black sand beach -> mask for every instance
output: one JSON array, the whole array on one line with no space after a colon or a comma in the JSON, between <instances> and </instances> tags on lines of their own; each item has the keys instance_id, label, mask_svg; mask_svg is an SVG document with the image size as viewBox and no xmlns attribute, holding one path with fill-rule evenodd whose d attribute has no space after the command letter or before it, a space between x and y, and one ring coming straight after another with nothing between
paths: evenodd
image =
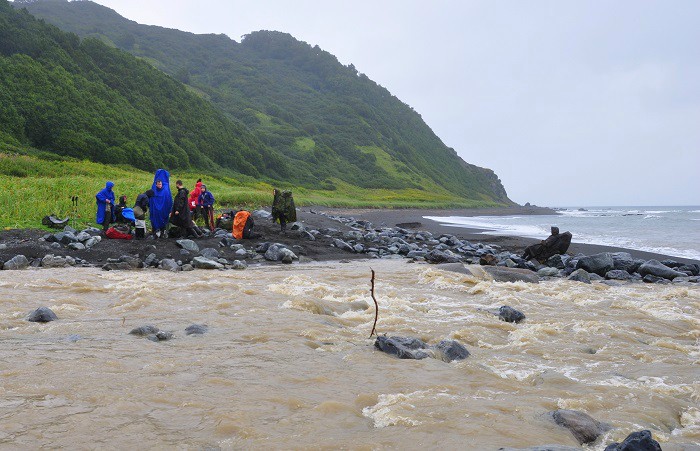
<instances>
[{"instance_id":1,"label":"black sand beach","mask_svg":"<svg viewBox=\"0 0 700 451\"><path fill-rule=\"evenodd\" d=\"M549 215L558 214L554 210L538 207L524 207L448 210L422 209L348 209L317 207L304 207L299 209L298 220L308 229L335 229L342 232L353 230L345 224L329 217L334 215L369 221L376 227L399 227L413 231L427 231L436 235L449 234L471 242L497 245L504 249L519 254L529 245L540 240L519 237L480 234L483 230L444 226L423 216L468 216ZM6 261L17 255L25 255L29 260L40 259L48 254L70 256L80 259L93 266L101 266L109 259L117 259L124 255L137 255L141 257L154 253L158 259L166 258L181 259L181 250L174 239L148 240L116 240L104 239L91 250L74 250L64 247L60 249L52 248L49 243L39 239L52 231L46 230L28 229L23 230L5 230L0 232L0 261ZM303 239L298 231L280 232L279 225L264 219L257 219L255 229L264 236L257 239L240 241L246 248L251 249L261 242L277 242L286 245L299 256L301 262L349 260L368 258L366 254L347 252L332 246L333 239L320 237L314 242ZM591 255L602 252L627 251L634 257L646 260L653 259L662 260L669 259L685 263L699 263L693 260L613 247L572 243L567 253ZM223 257L232 260L237 258L231 249L219 246L220 238L211 237L195 240L200 249L209 248L219 249ZM247 263L267 263L258 259Z\"/></svg>"}]
</instances>

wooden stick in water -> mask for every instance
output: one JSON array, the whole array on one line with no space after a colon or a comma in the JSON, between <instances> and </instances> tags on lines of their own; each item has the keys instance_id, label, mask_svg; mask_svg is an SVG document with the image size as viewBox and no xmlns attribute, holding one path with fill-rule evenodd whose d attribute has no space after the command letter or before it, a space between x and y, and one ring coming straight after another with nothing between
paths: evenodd
<instances>
[{"instance_id":1,"label":"wooden stick in water","mask_svg":"<svg viewBox=\"0 0 700 451\"><path fill-rule=\"evenodd\" d=\"M375 315L374 324L369 338L376 334L376 325L378 318L378 305L377 301L375 297L374 290L375 273L373 269L371 269L371 296L375 304Z\"/></svg>"}]
</instances>

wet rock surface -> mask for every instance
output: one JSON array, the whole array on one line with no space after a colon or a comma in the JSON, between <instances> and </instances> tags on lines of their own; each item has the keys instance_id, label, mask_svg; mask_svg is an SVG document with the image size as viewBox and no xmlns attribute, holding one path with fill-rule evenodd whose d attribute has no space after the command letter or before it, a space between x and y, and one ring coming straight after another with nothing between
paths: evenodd
<instances>
[{"instance_id":1,"label":"wet rock surface","mask_svg":"<svg viewBox=\"0 0 700 451\"><path fill-rule=\"evenodd\" d=\"M420 360L425 358L432 357L448 362L465 359L470 355L469 351L461 344L454 340L443 340L435 346L431 346L419 339L410 337L404 337L394 336L390 337L384 336L378 336L374 344L375 348L401 359L411 359Z\"/></svg>"},{"instance_id":2,"label":"wet rock surface","mask_svg":"<svg viewBox=\"0 0 700 451\"><path fill-rule=\"evenodd\" d=\"M641 430L643 431L634 432L628 435L623 442L609 444L604 451L661 451L662 448L658 442L652 438L652 433L648 430Z\"/></svg>"},{"instance_id":3,"label":"wet rock surface","mask_svg":"<svg viewBox=\"0 0 700 451\"><path fill-rule=\"evenodd\" d=\"M46 307L40 307L28 315L27 321L44 323L53 321L58 320L57 316L50 308Z\"/></svg>"},{"instance_id":4,"label":"wet rock surface","mask_svg":"<svg viewBox=\"0 0 700 451\"><path fill-rule=\"evenodd\" d=\"M608 431L611 427L604 423L599 422L586 413L578 411L565 409L560 409L549 413L555 423L568 429L573 435L576 440L581 444L589 444L597 440L604 432Z\"/></svg>"}]
</instances>

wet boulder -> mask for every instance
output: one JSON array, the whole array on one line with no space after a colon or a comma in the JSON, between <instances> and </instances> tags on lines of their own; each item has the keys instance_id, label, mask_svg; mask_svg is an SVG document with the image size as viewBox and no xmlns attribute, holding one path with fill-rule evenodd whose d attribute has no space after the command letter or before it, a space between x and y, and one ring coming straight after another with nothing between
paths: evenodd
<instances>
[{"instance_id":1,"label":"wet boulder","mask_svg":"<svg viewBox=\"0 0 700 451\"><path fill-rule=\"evenodd\" d=\"M638 273L643 277L647 275L652 275L656 277L660 277L665 279L672 280L677 277L683 277L687 274L675 270L667 266L656 260L649 260L641 265L638 269Z\"/></svg>"},{"instance_id":2,"label":"wet boulder","mask_svg":"<svg viewBox=\"0 0 700 451\"><path fill-rule=\"evenodd\" d=\"M498 317L505 322L518 323L525 319L527 317L523 313L509 306L503 306L499 307Z\"/></svg>"},{"instance_id":3,"label":"wet boulder","mask_svg":"<svg viewBox=\"0 0 700 451\"><path fill-rule=\"evenodd\" d=\"M482 266L483 270L496 282L522 282L539 284L539 280L538 276L530 270L518 268L510 268L503 266Z\"/></svg>"},{"instance_id":4,"label":"wet boulder","mask_svg":"<svg viewBox=\"0 0 700 451\"><path fill-rule=\"evenodd\" d=\"M185 329L186 336L187 335L201 335L207 332L208 330L208 325L193 324L189 326Z\"/></svg>"},{"instance_id":5,"label":"wet boulder","mask_svg":"<svg viewBox=\"0 0 700 451\"><path fill-rule=\"evenodd\" d=\"M568 280L580 282L589 284L591 283L591 279L589 273L585 270L581 268L576 270L572 273L571 273L567 279Z\"/></svg>"},{"instance_id":6,"label":"wet boulder","mask_svg":"<svg viewBox=\"0 0 700 451\"><path fill-rule=\"evenodd\" d=\"M159 262L155 253L150 253L144 260L144 266L149 267L157 267Z\"/></svg>"},{"instance_id":7,"label":"wet boulder","mask_svg":"<svg viewBox=\"0 0 700 451\"><path fill-rule=\"evenodd\" d=\"M604 451L661 451L662 449L657 441L652 438L652 433L648 430L643 430L629 434L622 443L612 443L607 446Z\"/></svg>"},{"instance_id":8,"label":"wet boulder","mask_svg":"<svg viewBox=\"0 0 700 451\"><path fill-rule=\"evenodd\" d=\"M188 239L181 239L176 241L176 244L181 248L193 253L197 253L199 252L199 248L197 244L193 241Z\"/></svg>"},{"instance_id":9,"label":"wet boulder","mask_svg":"<svg viewBox=\"0 0 700 451\"><path fill-rule=\"evenodd\" d=\"M215 260L219 258L219 252L217 249L211 248L203 248L199 253L200 256L211 260Z\"/></svg>"},{"instance_id":10,"label":"wet boulder","mask_svg":"<svg viewBox=\"0 0 700 451\"><path fill-rule=\"evenodd\" d=\"M266 219L271 220L273 215L269 212L265 210L256 210L252 212L252 216L256 219Z\"/></svg>"},{"instance_id":11,"label":"wet boulder","mask_svg":"<svg viewBox=\"0 0 700 451\"><path fill-rule=\"evenodd\" d=\"M468 350L460 343L454 340L443 340L433 348L435 350L436 356L445 362L449 363L455 360L462 360L467 358L470 354Z\"/></svg>"},{"instance_id":12,"label":"wet boulder","mask_svg":"<svg viewBox=\"0 0 700 451\"><path fill-rule=\"evenodd\" d=\"M559 275L559 271L557 268L549 267L543 267L537 271L537 275L540 277L555 277Z\"/></svg>"},{"instance_id":13,"label":"wet boulder","mask_svg":"<svg viewBox=\"0 0 700 451\"><path fill-rule=\"evenodd\" d=\"M641 280L645 283L655 283L662 284L671 283L668 279L650 274L646 274Z\"/></svg>"},{"instance_id":14,"label":"wet boulder","mask_svg":"<svg viewBox=\"0 0 700 451\"><path fill-rule=\"evenodd\" d=\"M609 280L632 280L633 276L628 272L624 270L616 270L618 269L609 271L605 274L605 278Z\"/></svg>"},{"instance_id":15,"label":"wet boulder","mask_svg":"<svg viewBox=\"0 0 700 451\"><path fill-rule=\"evenodd\" d=\"M614 270L623 270L631 274L636 272L639 267L644 261L640 259L633 258L629 253L623 252L610 253L613 259L614 266Z\"/></svg>"},{"instance_id":16,"label":"wet boulder","mask_svg":"<svg viewBox=\"0 0 700 451\"><path fill-rule=\"evenodd\" d=\"M546 266L555 268L560 269L564 269L566 265L566 261L570 258L567 254L562 255L556 254L547 259L545 263Z\"/></svg>"},{"instance_id":17,"label":"wet boulder","mask_svg":"<svg viewBox=\"0 0 700 451\"><path fill-rule=\"evenodd\" d=\"M292 258L296 258L296 255L283 244L277 243L272 243L268 248L264 254L265 260L272 261L282 261L287 255L287 260L291 254Z\"/></svg>"},{"instance_id":18,"label":"wet boulder","mask_svg":"<svg viewBox=\"0 0 700 451\"><path fill-rule=\"evenodd\" d=\"M433 249L424 256L425 260L429 262L434 264L447 263L456 263L460 261L459 256L449 251L444 251L436 249Z\"/></svg>"},{"instance_id":19,"label":"wet boulder","mask_svg":"<svg viewBox=\"0 0 700 451\"><path fill-rule=\"evenodd\" d=\"M92 236L88 233L84 231L80 231L76 236L76 239L81 243L83 243L91 238Z\"/></svg>"},{"instance_id":20,"label":"wet boulder","mask_svg":"<svg viewBox=\"0 0 700 451\"><path fill-rule=\"evenodd\" d=\"M158 267L161 269L167 270L175 272L175 271L179 271L181 269L180 267L174 259L170 258L165 258L160 261Z\"/></svg>"},{"instance_id":21,"label":"wet boulder","mask_svg":"<svg viewBox=\"0 0 700 451\"><path fill-rule=\"evenodd\" d=\"M69 266L69 264L66 258L61 256L55 256L52 254L46 254L41 260L41 266L47 268L59 268Z\"/></svg>"},{"instance_id":22,"label":"wet boulder","mask_svg":"<svg viewBox=\"0 0 700 451\"><path fill-rule=\"evenodd\" d=\"M132 269L142 268L144 265L142 261L137 257L132 256L128 255L123 255L118 258L120 263L125 263Z\"/></svg>"},{"instance_id":23,"label":"wet boulder","mask_svg":"<svg viewBox=\"0 0 700 451\"><path fill-rule=\"evenodd\" d=\"M676 268L679 272L691 273L687 275L696 276L700 275L700 265L696 264L685 264Z\"/></svg>"},{"instance_id":24,"label":"wet boulder","mask_svg":"<svg viewBox=\"0 0 700 451\"><path fill-rule=\"evenodd\" d=\"M612 255L609 253L600 253L589 256L585 256L579 259L577 264L576 269L583 269L590 273L594 273L603 276L609 271L614 270L614 261Z\"/></svg>"},{"instance_id":25,"label":"wet boulder","mask_svg":"<svg viewBox=\"0 0 700 451\"><path fill-rule=\"evenodd\" d=\"M281 262L286 264L290 264L294 261L292 260L298 259L298 258L294 252L287 248L282 248L280 251L282 255L281 259L280 260Z\"/></svg>"},{"instance_id":26,"label":"wet boulder","mask_svg":"<svg viewBox=\"0 0 700 451\"><path fill-rule=\"evenodd\" d=\"M157 342L162 341L166 341L171 339L174 338L174 333L169 331L159 331L154 334L150 335L147 335L146 338L151 341Z\"/></svg>"},{"instance_id":27,"label":"wet boulder","mask_svg":"<svg viewBox=\"0 0 700 451\"><path fill-rule=\"evenodd\" d=\"M199 256L192 259L192 267L199 269L223 269L224 265L214 260L209 259L204 257Z\"/></svg>"},{"instance_id":28,"label":"wet boulder","mask_svg":"<svg viewBox=\"0 0 700 451\"><path fill-rule=\"evenodd\" d=\"M58 241L63 244L66 245L78 242L78 240L75 234L69 231L67 232L60 232L55 235Z\"/></svg>"},{"instance_id":29,"label":"wet boulder","mask_svg":"<svg viewBox=\"0 0 700 451\"><path fill-rule=\"evenodd\" d=\"M610 430L610 426L604 423L599 422L587 414L583 412L565 409L560 409L549 413L555 423L566 428L572 433L574 437L581 445L585 444L589 444L593 442L606 431Z\"/></svg>"},{"instance_id":30,"label":"wet boulder","mask_svg":"<svg viewBox=\"0 0 700 451\"><path fill-rule=\"evenodd\" d=\"M159 328L155 326L151 325L145 325L132 329L129 333L129 334L139 336L145 336L153 334L155 334L159 332Z\"/></svg>"},{"instance_id":31,"label":"wet boulder","mask_svg":"<svg viewBox=\"0 0 700 451\"><path fill-rule=\"evenodd\" d=\"M57 315L48 307L40 307L34 311L28 316L27 321L34 322L39 322L44 323L54 321L58 319Z\"/></svg>"},{"instance_id":32,"label":"wet boulder","mask_svg":"<svg viewBox=\"0 0 700 451\"><path fill-rule=\"evenodd\" d=\"M493 266L497 265L498 261L498 259L495 255L491 254L485 254L480 257L479 262L480 265L489 266Z\"/></svg>"},{"instance_id":33,"label":"wet boulder","mask_svg":"<svg viewBox=\"0 0 700 451\"><path fill-rule=\"evenodd\" d=\"M300 233L300 237L303 239L310 241L314 241L317 239L316 238L314 234L308 231L305 230Z\"/></svg>"},{"instance_id":34,"label":"wet boulder","mask_svg":"<svg viewBox=\"0 0 700 451\"><path fill-rule=\"evenodd\" d=\"M248 268L247 262L238 260L234 260L231 264L231 268L235 270L244 270Z\"/></svg>"},{"instance_id":35,"label":"wet boulder","mask_svg":"<svg viewBox=\"0 0 700 451\"><path fill-rule=\"evenodd\" d=\"M430 357L425 351L428 347L426 343L419 339L406 337L394 337L378 336L375 342L375 347L384 352L402 359L414 359L418 360Z\"/></svg>"},{"instance_id":36,"label":"wet boulder","mask_svg":"<svg viewBox=\"0 0 700 451\"><path fill-rule=\"evenodd\" d=\"M26 256L22 255L17 255L4 263L2 269L5 270L20 270L28 268L30 263Z\"/></svg>"},{"instance_id":37,"label":"wet boulder","mask_svg":"<svg viewBox=\"0 0 700 451\"><path fill-rule=\"evenodd\" d=\"M132 267L129 263L123 262L109 262L104 265L103 265L101 269L105 271L120 270L128 270L132 269Z\"/></svg>"},{"instance_id":38,"label":"wet boulder","mask_svg":"<svg viewBox=\"0 0 700 451\"><path fill-rule=\"evenodd\" d=\"M348 243L347 242L340 239L334 239L333 242L333 246L334 246L339 249L344 251L354 253L355 249Z\"/></svg>"}]
</instances>

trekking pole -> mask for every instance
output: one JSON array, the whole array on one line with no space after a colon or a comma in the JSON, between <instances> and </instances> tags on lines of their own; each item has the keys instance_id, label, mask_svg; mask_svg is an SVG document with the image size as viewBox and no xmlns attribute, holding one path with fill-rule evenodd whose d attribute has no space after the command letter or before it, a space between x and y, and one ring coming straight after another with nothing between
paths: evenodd
<instances>
[{"instance_id":1,"label":"trekking pole","mask_svg":"<svg viewBox=\"0 0 700 451\"><path fill-rule=\"evenodd\" d=\"M72 222L72 226L74 229L76 225L77 207L77 196L71 196L72 213L71 224Z\"/></svg>"}]
</instances>

